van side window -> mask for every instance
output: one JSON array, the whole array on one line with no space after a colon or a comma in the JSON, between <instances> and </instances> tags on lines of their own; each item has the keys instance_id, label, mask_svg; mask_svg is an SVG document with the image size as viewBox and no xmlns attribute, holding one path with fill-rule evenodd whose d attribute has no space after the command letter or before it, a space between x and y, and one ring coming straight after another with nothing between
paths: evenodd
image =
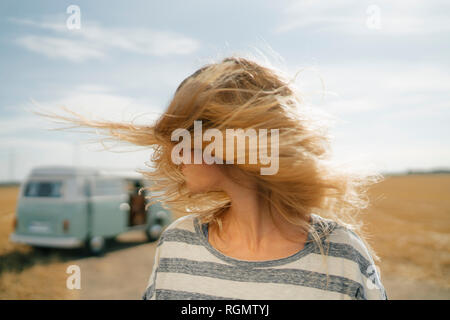
<instances>
[{"instance_id":1,"label":"van side window","mask_svg":"<svg viewBox=\"0 0 450 320\"><path fill-rule=\"evenodd\" d=\"M91 193L91 188L90 181L86 179L85 181L84 179L82 186L82 190L81 194L87 197L90 197L92 192Z\"/></svg>"},{"instance_id":2,"label":"van side window","mask_svg":"<svg viewBox=\"0 0 450 320\"><path fill-rule=\"evenodd\" d=\"M101 196L120 195L126 193L125 188L123 181L115 179L96 179L94 185L93 196Z\"/></svg>"},{"instance_id":3,"label":"van side window","mask_svg":"<svg viewBox=\"0 0 450 320\"><path fill-rule=\"evenodd\" d=\"M27 197L62 197L62 181L31 181L26 184L24 196Z\"/></svg>"}]
</instances>

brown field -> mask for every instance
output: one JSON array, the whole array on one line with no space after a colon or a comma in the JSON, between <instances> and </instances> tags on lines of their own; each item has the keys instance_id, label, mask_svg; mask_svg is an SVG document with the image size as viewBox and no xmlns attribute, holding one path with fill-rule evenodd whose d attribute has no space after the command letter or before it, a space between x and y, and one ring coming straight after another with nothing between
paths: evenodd
<instances>
[{"instance_id":1,"label":"brown field","mask_svg":"<svg viewBox=\"0 0 450 320\"><path fill-rule=\"evenodd\" d=\"M65 272L69 263L63 263L57 254L47 254L40 252L34 252L33 249L25 245L21 245L10 243L8 239L13 230L13 221L18 191L18 187L5 187L0 189L0 299L72 299L77 298L77 292L67 290L61 283L65 283L67 275Z\"/></svg>"},{"instance_id":2,"label":"brown field","mask_svg":"<svg viewBox=\"0 0 450 320\"><path fill-rule=\"evenodd\" d=\"M370 193L372 204L370 208L365 214L363 219L372 237L369 241L381 258L380 267L383 275L391 277L393 275L401 279L425 281L431 285L435 284L446 289L450 288L450 175L441 174L421 175L391 176L384 181L372 187Z\"/></svg>"},{"instance_id":3,"label":"brown field","mask_svg":"<svg viewBox=\"0 0 450 320\"><path fill-rule=\"evenodd\" d=\"M371 206L362 217L366 225L366 230L371 236L368 240L382 260L376 264L380 267L382 280L390 299L422 299L427 298L450 299L450 175L437 175L422 175L390 176L370 190ZM60 284L65 282L65 270L71 260L76 260L76 256L56 252L49 254L37 252L27 246L11 244L8 240L12 228L18 188L1 188L0 196L0 299L77 299L78 295L67 290Z\"/></svg>"}]
</instances>

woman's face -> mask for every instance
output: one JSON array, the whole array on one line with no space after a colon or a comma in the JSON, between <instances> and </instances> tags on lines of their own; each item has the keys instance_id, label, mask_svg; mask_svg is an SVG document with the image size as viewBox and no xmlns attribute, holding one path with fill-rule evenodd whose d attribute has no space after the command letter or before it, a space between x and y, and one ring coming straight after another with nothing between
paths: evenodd
<instances>
[{"instance_id":1,"label":"woman's face","mask_svg":"<svg viewBox=\"0 0 450 320\"><path fill-rule=\"evenodd\" d=\"M192 150L191 155L191 160L190 164L182 164L181 167L182 172L186 179L187 187L191 192L196 193L201 193L211 191L221 191L221 184L226 178L223 172L220 167L220 164L207 164L203 162L203 159L201 164L194 164L194 153Z\"/></svg>"}]
</instances>

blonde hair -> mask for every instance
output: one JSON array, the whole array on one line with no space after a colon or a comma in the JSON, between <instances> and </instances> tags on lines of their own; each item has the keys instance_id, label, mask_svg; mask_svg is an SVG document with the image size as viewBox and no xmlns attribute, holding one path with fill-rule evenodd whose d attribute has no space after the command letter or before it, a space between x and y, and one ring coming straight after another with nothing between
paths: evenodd
<instances>
[{"instance_id":1,"label":"blonde hair","mask_svg":"<svg viewBox=\"0 0 450 320\"><path fill-rule=\"evenodd\" d=\"M171 162L171 150L173 146L171 135L175 129L183 128L193 132L194 120L201 120L204 128L216 128L220 130L227 128L279 129L279 171L273 175L260 175L260 165L238 164L226 165L234 168L257 185L259 194L269 207L271 213L275 212L312 235L323 253L321 238L331 231L324 228L320 234L309 228L308 218L310 213L314 213L348 227L359 235L374 258L378 260L377 254L365 240L358 214L368 206L367 187L383 178L378 174L361 174L341 167L330 161L330 138L325 127L313 119L303 107L303 102L300 94L293 84L295 80L288 77L278 70L239 56L231 56L216 63L207 64L180 83L166 110L155 123L144 125L87 119L71 111L72 116L51 115L79 126L95 128L110 137L141 146L151 146L154 150L150 164L154 170L141 172L152 181L151 191L158 191L158 200L165 204L177 215L183 215L187 212L198 213L203 223L214 222L221 228L223 215L230 204L230 198L223 192L208 192L194 195L188 190L179 166Z\"/></svg>"}]
</instances>

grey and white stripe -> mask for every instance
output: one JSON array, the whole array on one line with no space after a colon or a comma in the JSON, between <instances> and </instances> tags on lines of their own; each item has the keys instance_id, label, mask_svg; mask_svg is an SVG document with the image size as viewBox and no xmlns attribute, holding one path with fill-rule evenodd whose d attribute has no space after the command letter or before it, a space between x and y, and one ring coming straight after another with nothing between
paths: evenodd
<instances>
[{"instance_id":1,"label":"grey and white stripe","mask_svg":"<svg viewBox=\"0 0 450 320\"><path fill-rule=\"evenodd\" d=\"M304 248L295 254L285 258L266 261L245 261L226 256L210 245L207 235L207 225L201 225L196 214L190 214L175 221L166 228L158 242L153 269L143 299L229 299L270 299L387 299L386 293L372 258L360 238L350 230L312 213L313 225L320 233L319 225L328 224L333 230L323 242L327 255L325 262L316 243L313 242L310 234Z\"/></svg>"}]
</instances>

